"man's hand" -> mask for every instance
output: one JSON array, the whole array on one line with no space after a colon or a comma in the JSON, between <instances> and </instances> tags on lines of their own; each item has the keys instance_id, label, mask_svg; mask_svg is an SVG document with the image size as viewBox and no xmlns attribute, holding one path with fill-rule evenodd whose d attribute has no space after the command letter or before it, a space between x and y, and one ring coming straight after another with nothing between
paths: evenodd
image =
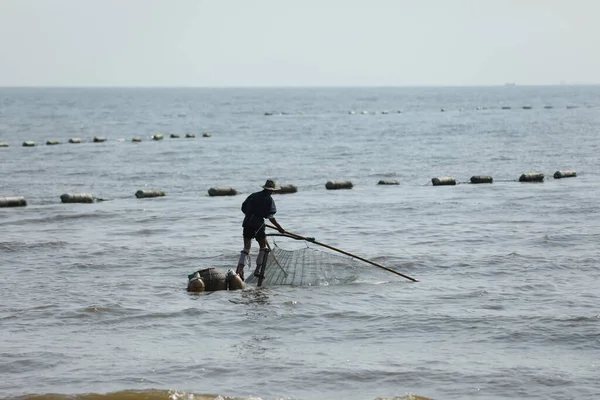
<instances>
[{"instance_id":1,"label":"man's hand","mask_svg":"<svg viewBox=\"0 0 600 400\"><path fill-rule=\"evenodd\" d=\"M285 231L282 227L278 227L278 231L283 234L285 233Z\"/></svg>"}]
</instances>

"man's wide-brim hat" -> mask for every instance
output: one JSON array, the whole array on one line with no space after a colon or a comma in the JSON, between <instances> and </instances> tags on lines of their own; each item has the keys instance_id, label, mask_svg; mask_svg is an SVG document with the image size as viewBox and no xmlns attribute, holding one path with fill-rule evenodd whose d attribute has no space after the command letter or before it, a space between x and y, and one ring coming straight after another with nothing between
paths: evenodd
<instances>
[{"instance_id":1,"label":"man's wide-brim hat","mask_svg":"<svg viewBox=\"0 0 600 400\"><path fill-rule=\"evenodd\" d=\"M276 185L275 181L270 179L267 179L264 185L261 185L262 188L268 190L275 191L280 190L280 186Z\"/></svg>"}]
</instances>

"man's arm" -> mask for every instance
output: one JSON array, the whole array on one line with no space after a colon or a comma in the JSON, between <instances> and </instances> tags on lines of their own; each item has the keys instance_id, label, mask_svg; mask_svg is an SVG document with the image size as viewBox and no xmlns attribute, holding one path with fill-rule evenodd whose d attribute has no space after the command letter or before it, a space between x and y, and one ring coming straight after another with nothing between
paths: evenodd
<instances>
[{"instance_id":1,"label":"man's arm","mask_svg":"<svg viewBox=\"0 0 600 400\"><path fill-rule=\"evenodd\" d=\"M285 231L277 221L276 221L275 217L269 217L269 221L277 228L280 233L285 233Z\"/></svg>"},{"instance_id":2,"label":"man's arm","mask_svg":"<svg viewBox=\"0 0 600 400\"><path fill-rule=\"evenodd\" d=\"M277 228L280 233L285 233L284 229L281 226L276 220L275 217L277 210L275 202L270 196L270 207L269 214L266 216L273 225Z\"/></svg>"},{"instance_id":3,"label":"man's arm","mask_svg":"<svg viewBox=\"0 0 600 400\"><path fill-rule=\"evenodd\" d=\"M244 214L247 214L248 210L248 207L251 200L249 195L242 204L241 209Z\"/></svg>"}]
</instances>

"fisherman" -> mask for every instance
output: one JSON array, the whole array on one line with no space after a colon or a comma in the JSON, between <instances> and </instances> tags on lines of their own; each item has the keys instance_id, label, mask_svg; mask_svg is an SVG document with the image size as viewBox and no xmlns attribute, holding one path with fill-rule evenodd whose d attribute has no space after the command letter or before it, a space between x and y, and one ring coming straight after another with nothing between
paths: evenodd
<instances>
[{"instance_id":1,"label":"fisherman","mask_svg":"<svg viewBox=\"0 0 600 400\"><path fill-rule=\"evenodd\" d=\"M286 233L281 226L276 220L274 216L276 212L276 206L272 196L272 192L281 189L276 185L274 180L267 179L264 185L260 185L264 190L250 194L243 203L241 209L245 216L243 223L243 231L244 247L241 252L236 272L244 281L244 269L246 257L249 257L252 239L254 238L258 241L260 249L256 259L256 269L253 275L258 276L260 268L265 258L265 254L267 250L267 243L264 220L267 219L277 228L280 233Z\"/></svg>"}]
</instances>

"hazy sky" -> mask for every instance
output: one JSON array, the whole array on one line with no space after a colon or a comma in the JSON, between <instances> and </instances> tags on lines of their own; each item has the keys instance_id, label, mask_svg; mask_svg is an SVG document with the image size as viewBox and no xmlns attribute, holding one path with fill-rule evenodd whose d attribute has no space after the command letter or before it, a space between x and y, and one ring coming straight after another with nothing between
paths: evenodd
<instances>
[{"instance_id":1,"label":"hazy sky","mask_svg":"<svg viewBox=\"0 0 600 400\"><path fill-rule=\"evenodd\" d=\"M600 83L600 0L209 0L0 0L0 86L331 86L400 85L493 85L511 82L524 84Z\"/></svg>"}]
</instances>

